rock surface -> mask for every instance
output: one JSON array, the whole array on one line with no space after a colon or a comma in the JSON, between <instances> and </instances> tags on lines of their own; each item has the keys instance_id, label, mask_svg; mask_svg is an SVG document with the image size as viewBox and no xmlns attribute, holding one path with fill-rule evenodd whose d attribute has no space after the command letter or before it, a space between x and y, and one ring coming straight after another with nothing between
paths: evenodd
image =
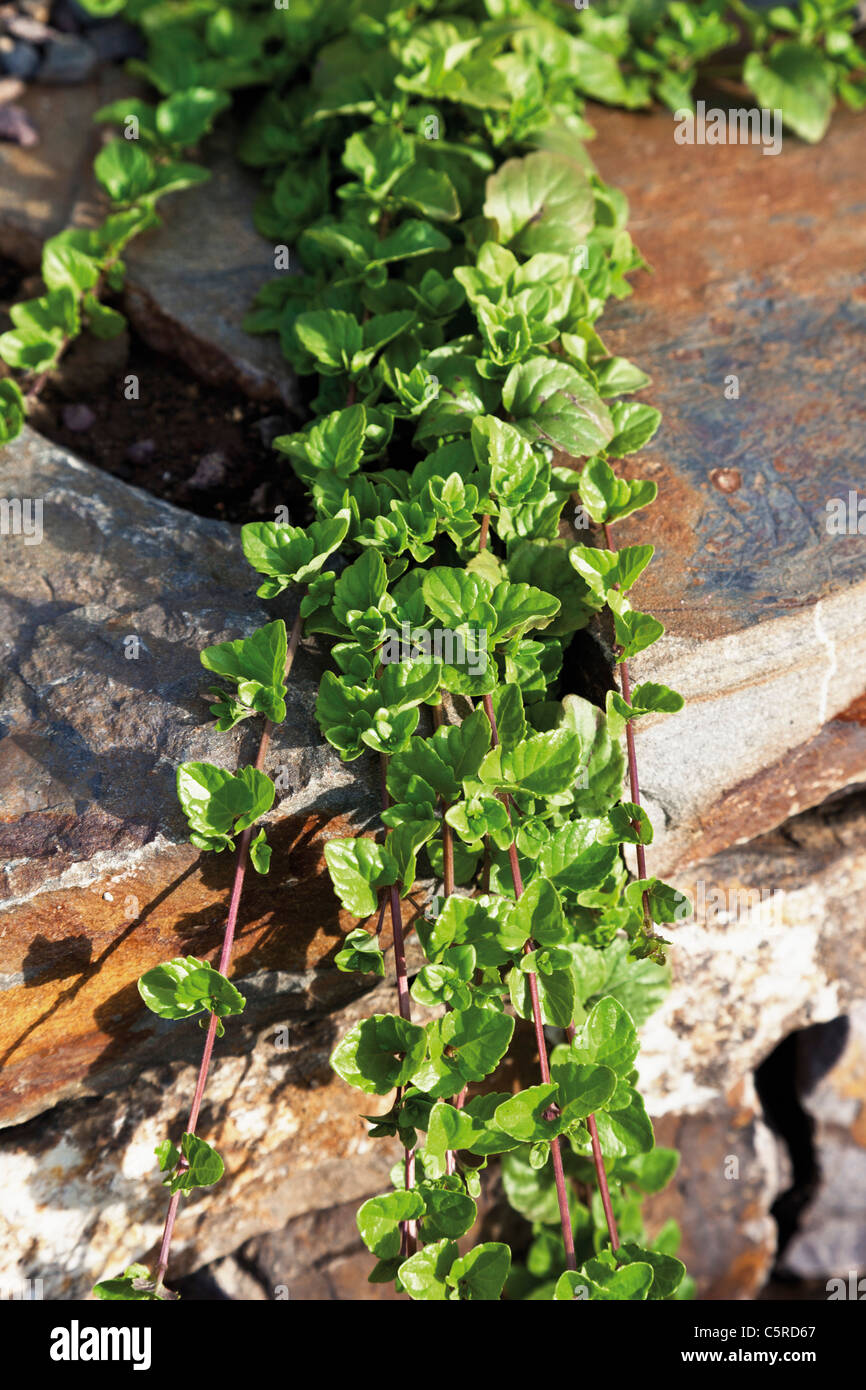
<instances>
[{"instance_id":1,"label":"rock surface","mask_svg":"<svg viewBox=\"0 0 866 1390\"><path fill-rule=\"evenodd\" d=\"M725 1091L732 1079L749 1075L786 1035L814 1023L833 1020L866 995L866 941L862 929L866 910L866 799L860 794L803 814L743 847L729 850L671 879L697 907L694 919L664 929L672 945L673 990L644 1027L640 1065L641 1079L652 1113L697 1113Z\"/></svg>"},{"instance_id":2,"label":"rock surface","mask_svg":"<svg viewBox=\"0 0 866 1390\"><path fill-rule=\"evenodd\" d=\"M802 1102L815 1127L813 1137L819 1176L817 1194L802 1216L799 1228L784 1254L782 1265L786 1272L805 1279L842 1279L850 1297L850 1273L855 1273L854 1284L866 1274L866 1077L866 1004L860 1002L848 1012L848 1043L836 1065L816 1083L808 1071L809 1057L803 1057ZM857 1294L861 1299L866 1289L864 1283Z\"/></svg>"},{"instance_id":3,"label":"rock surface","mask_svg":"<svg viewBox=\"0 0 866 1390\"><path fill-rule=\"evenodd\" d=\"M255 599L255 576L243 560L236 527L191 517L75 460L30 432L0 456L0 496L41 503L42 539L23 534L4 536L0 550L0 642L2 646L0 769L0 977L5 999L0 1024L0 1124L16 1123L64 1097L118 1083L165 1046L161 1034L141 1011L134 980L148 966L179 953L211 954L219 944L233 867L228 856L201 856L191 845L173 786L178 762L199 757L231 768L254 757L258 734L243 724L226 736L217 732L199 692L208 684L198 659L202 646L249 632L280 611ZM267 769L282 774L270 832L275 861L266 879L252 875L243 902L236 969L243 976L279 971L300 1012L333 1008L359 989L353 977L318 967L331 958L344 926L321 860L324 839L368 820L376 805L364 762L344 765L318 735L312 712L322 657L305 643L295 666L288 697L289 716L272 743Z\"/></svg>"},{"instance_id":4,"label":"rock surface","mask_svg":"<svg viewBox=\"0 0 866 1390\"><path fill-rule=\"evenodd\" d=\"M261 1030L229 1028L217 1048L199 1128L224 1158L228 1176L210 1192L200 1191L182 1205L172 1249L173 1277L225 1256L250 1237L283 1227L292 1218L331 1206L337 1191L342 1201L356 1203L387 1185L387 1173L401 1151L391 1141L369 1140L355 1094L331 1073L327 1059L339 1035L370 1008L389 1006L394 987L386 982L375 995L326 1018L296 1023L291 1004L291 982L284 980L273 1025ZM42 1278L45 1299L83 1299L96 1279L113 1276L136 1258L153 1265L167 1206L153 1151L164 1138L181 1133L194 1088L197 1064L165 1062L136 1068L135 1084L89 1102L58 1105L44 1115L0 1133L0 1277ZM202 1034L191 1024L161 1028L162 1056L177 1057L179 1026L200 1049ZM387 1108L388 1098L370 1098L364 1109L371 1114Z\"/></svg>"},{"instance_id":5,"label":"rock surface","mask_svg":"<svg viewBox=\"0 0 866 1390\"><path fill-rule=\"evenodd\" d=\"M634 297L608 307L600 328L611 350L626 354L652 375L652 386L639 396L663 410L663 427L645 451L621 465L625 475L651 477L660 485L657 504L616 527L618 545L652 540L656 558L634 590L634 602L666 623L666 637L633 662L634 678L663 680L686 696L686 710L672 718L639 721L637 743L642 784L657 833L648 868L661 874L764 832L844 786L866 779L866 738L861 727L839 719L866 688L866 546L861 532L829 534L827 502L856 492L863 498L862 440L866 415L866 379L861 348L866 296L859 257L862 133L858 118L840 111L819 147L786 136L781 154L767 158L757 145L683 146L675 143L671 117L592 108L598 137L591 152L602 173L630 197L630 230L656 273L633 276Z\"/></svg>"},{"instance_id":6,"label":"rock surface","mask_svg":"<svg viewBox=\"0 0 866 1390\"><path fill-rule=\"evenodd\" d=\"M654 1235L668 1219L676 1219L684 1235L679 1254L697 1285L696 1296L699 1300L755 1299L771 1273L776 1253L777 1229L769 1210L785 1179L785 1159L763 1119L751 1079L747 1077L716 1098L697 1114L667 1115L654 1125L657 1143L679 1149L683 1156L679 1171L667 1189L646 1201L644 1212L648 1231Z\"/></svg>"}]
</instances>

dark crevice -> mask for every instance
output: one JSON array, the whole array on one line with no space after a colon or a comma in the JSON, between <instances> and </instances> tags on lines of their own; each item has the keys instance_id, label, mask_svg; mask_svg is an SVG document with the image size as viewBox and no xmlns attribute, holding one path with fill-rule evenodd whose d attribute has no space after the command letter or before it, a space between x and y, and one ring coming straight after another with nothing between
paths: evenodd
<instances>
[{"instance_id":1,"label":"dark crevice","mask_svg":"<svg viewBox=\"0 0 866 1390\"><path fill-rule=\"evenodd\" d=\"M755 1085L766 1123L785 1145L790 1159L792 1174L791 1185L778 1196L771 1209L779 1231L774 1279L780 1279L778 1268L786 1249L799 1229L801 1218L816 1192L822 1176L814 1135L815 1125L803 1102L818 1083L834 1066L845 1049L849 1031L849 1020L844 1016L825 1023L819 1023L792 1033L781 1042L755 1071Z\"/></svg>"}]
</instances>

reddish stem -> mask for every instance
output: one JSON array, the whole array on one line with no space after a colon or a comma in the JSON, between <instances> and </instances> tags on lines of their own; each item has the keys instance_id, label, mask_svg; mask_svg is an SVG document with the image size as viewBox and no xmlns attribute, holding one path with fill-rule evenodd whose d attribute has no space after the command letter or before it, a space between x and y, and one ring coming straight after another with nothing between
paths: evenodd
<instances>
[{"instance_id":1,"label":"reddish stem","mask_svg":"<svg viewBox=\"0 0 866 1390\"><path fill-rule=\"evenodd\" d=\"M619 1248L619 1236L613 1211L606 1171L594 1114L588 1116L587 1123L590 1135L595 1169L605 1217L614 1252ZM571 1023L566 1030L569 1043L573 1043L575 1036L575 1027Z\"/></svg>"},{"instance_id":2,"label":"reddish stem","mask_svg":"<svg viewBox=\"0 0 866 1390\"><path fill-rule=\"evenodd\" d=\"M551 1155L560 1216L567 1268L574 1271L577 1267L572 1228L559 1137L551 1141ZM544 1034L536 972L527 972L542 1082L546 1084L550 1082L549 1062ZM516 899L520 898L524 892L516 845L513 840L508 852ZM491 697L487 694L484 698L484 706L490 725L493 748L498 746L499 741L497 725ZM510 797L505 794L501 797L510 817ZM528 953L535 947L528 939L524 946L524 953Z\"/></svg>"},{"instance_id":3,"label":"reddish stem","mask_svg":"<svg viewBox=\"0 0 866 1390\"><path fill-rule=\"evenodd\" d=\"M390 885L388 896L390 905L399 1013L403 1019L411 1022L411 1008L405 952L405 943L398 885ZM401 1256L405 1257L414 1253L417 1246L417 1221L402 1222ZM392 802L387 787L388 758L383 753L380 758L382 808L386 811ZM407 1191L414 1183L414 1150L406 1149L404 1161L405 1182ZM401 1090L398 1090L396 1104L401 1100Z\"/></svg>"},{"instance_id":4,"label":"reddish stem","mask_svg":"<svg viewBox=\"0 0 866 1390\"><path fill-rule=\"evenodd\" d=\"M228 973L248 859L248 850L254 826L242 831L238 844L234 878L218 969L222 975ZM211 1014L207 1031L186 1133L194 1134L203 1098L216 1035L218 1019L216 1014ZM155 1276L156 1287L161 1285L167 1270L170 1249L181 1193L175 1193L170 1200L161 1242ZM289 676L300 639L302 622L299 608L289 638L285 668L285 680ZM274 727L272 721L266 720L254 766L258 771L262 770ZM182 1156L176 1168L181 1171L188 1165Z\"/></svg>"},{"instance_id":5,"label":"reddish stem","mask_svg":"<svg viewBox=\"0 0 866 1390\"><path fill-rule=\"evenodd\" d=\"M630 793L632 803L638 808L641 804L639 780L632 720L628 720L625 725ZM620 659L618 665L622 695L627 704L631 705L631 687L628 662ZM642 897L645 933L649 936L654 936L654 927L650 909L648 893L644 890ZM647 879L645 848L642 843L636 843L637 872L640 879ZM605 522L603 527L606 545L609 550L616 552L617 548L613 540L609 524ZM639 831L639 824L633 820L632 825L637 835Z\"/></svg>"}]
</instances>

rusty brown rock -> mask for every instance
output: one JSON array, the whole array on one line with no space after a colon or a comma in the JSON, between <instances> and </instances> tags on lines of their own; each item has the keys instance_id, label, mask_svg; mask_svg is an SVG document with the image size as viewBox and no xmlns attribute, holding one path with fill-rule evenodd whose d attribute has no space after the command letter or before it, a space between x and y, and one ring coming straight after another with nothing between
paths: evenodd
<instances>
[{"instance_id":1,"label":"rusty brown rock","mask_svg":"<svg viewBox=\"0 0 866 1390\"><path fill-rule=\"evenodd\" d=\"M637 760L657 838L647 853L649 870L664 875L719 848L746 840L865 776L866 748L861 737L835 723L866 686L866 553L862 534L829 534L827 502L864 494L862 442L866 413L862 336L865 292L860 271L862 130L855 116L839 112L823 144L813 148L786 136L781 155L769 159L754 145L684 146L674 143L674 124L666 111L648 115L592 108L598 137L591 151L602 174L629 195L631 231L655 273L633 276L634 297L606 308L600 330L611 351L626 354L652 375L653 384L638 396L663 410L663 427L646 450L616 466L627 476L651 477L660 486L658 503L616 527L618 545L653 541L656 557L634 590L634 606L653 612L667 625L664 639L633 661L633 678L665 681L686 696L686 710L672 717L655 716L637 723Z\"/></svg>"}]
</instances>

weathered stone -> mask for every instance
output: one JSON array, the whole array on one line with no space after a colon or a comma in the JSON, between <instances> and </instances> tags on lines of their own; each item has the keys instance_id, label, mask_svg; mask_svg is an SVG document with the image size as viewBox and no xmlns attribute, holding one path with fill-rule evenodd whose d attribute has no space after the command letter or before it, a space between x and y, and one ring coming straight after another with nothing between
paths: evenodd
<instances>
[{"instance_id":1,"label":"weathered stone","mask_svg":"<svg viewBox=\"0 0 866 1390\"><path fill-rule=\"evenodd\" d=\"M804 1279L841 1279L848 1289L850 1272L855 1272L855 1282L866 1275L866 1226L862 1217L866 1206L866 1004L861 1002L850 1009L848 1043L837 1064L814 1086L804 1064L802 1103L816 1125L813 1138L819 1173L817 1196L802 1215L799 1228L783 1256L783 1270ZM865 1283L857 1294L861 1299L866 1289ZM850 1289L841 1297L850 1297Z\"/></svg>"},{"instance_id":2,"label":"weathered stone","mask_svg":"<svg viewBox=\"0 0 866 1390\"><path fill-rule=\"evenodd\" d=\"M2 645L0 774L0 980L5 988L0 1027L0 1123L16 1123L64 1097L123 1083L163 1047L159 1021L142 1012L134 981L144 968L183 951L207 956L219 946L233 867L230 855L202 855L191 846L173 786L178 763L198 757L229 767L253 759L258 737L250 722L225 735L217 733L200 693L209 684L198 658L204 645L247 633L282 610L255 599L256 577L243 560L236 527L188 516L74 459L29 432L0 456L0 496L41 504L42 536L10 533L0 544L0 641ZM345 766L320 738L312 713L322 659L314 644L303 643L289 685L287 722L275 733L266 767L284 772L268 832L275 853L269 876L248 875L239 927L236 974L263 979L251 1000L252 1020L272 1017L276 1007L293 1014L325 1012L358 993L357 979L326 966L351 919L342 918L321 858L325 838L363 825L376 808L374 758Z\"/></svg>"},{"instance_id":3,"label":"weathered stone","mask_svg":"<svg viewBox=\"0 0 866 1390\"><path fill-rule=\"evenodd\" d=\"M329 1070L328 1056L338 1036L369 1009L391 1007L394 985L385 982L373 995L332 1016L290 1026L287 1045L285 1026L256 1030L230 1026L217 1048L198 1130L225 1158L227 1176L211 1190L201 1190L182 1204L172 1249L171 1272L175 1278L226 1255L257 1234L282 1227L293 1218L331 1204L337 1191L343 1201L356 1203L385 1186L389 1169L401 1151L394 1140L370 1140L360 1112L381 1113L389 1098L365 1097L363 1102ZM167 1204L152 1151L165 1137L179 1138L192 1095L197 1065L177 1061L179 1032L204 1036L191 1024L161 1026L161 1061L138 1069L134 1085L96 1100L61 1105L23 1125L0 1132L0 1272L6 1279L42 1278L46 1299L85 1297L94 1280L117 1273L134 1258L153 1263ZM284 995L279 1019L293 1020Z\"/></svg>"},{"instance_id":4,"label":"weathered stone","mask_svg":"<svg viewBox=\"0 0 866 1390\"><path fill-rule=\"evenodd\" d=\"M56 34L48 41L37 76L39 82L51 85L80 84L88 80L93 74L99 61L99 55L91 44L75 36Z\"/></svg>"},{"instance_id":5,"label":"weathered stone","mask_svg":"<svg viewBox=\"0 0 866 1390\"><path fill-rule=\"evenodd\" d=\"M663 410L663 426L649 448L618 466L626 476L648 476L660 485L657 505L616 526L617 544L653 541L656 559L634 589L634 603L666 623L666 637L633 662L633 678L663 680L687 697L683 713L638 721L637 748L642 784L657 836L647 855L650 872L660 873L761 833L850 783L866 780L866 737L861 726L840 726L840 714L863 692L866 666L866 548L860 533L829 534L827 503L862 488L862 441L866 403L862 347L864 293L860 279L862 130L857 117L840 111L819 148L786 137L780 156L767 158L757 145L685 146L676 144L670 113L639 114L593 108L598 137L592 151L602 173L630 196L632 233L656 273L633 276L634 298L607 307L600 329L611 350L631 357L653 376L653 384L640 396Z\"/></svg>"},{"instance_id":6,"label":"weathered stone","mask_svg":"<svg viewBox=\"0 0 866 1390\"><path fill-rule=\"evenodd\" d=\"M667 1220L675 1219L684 1233L680 1254L697 1286L696 1297L701 1300L753 1299L770 1275L775 1256L777 1231L769 1210L784 1181L784 1166L777 1143L761 1118L752 1082L747 1077L697 1115L669 1115L655 1125L657 1143L682 1150L683 1165L667 1189L646 1201L645 1217L650 1234L656 1233Z\"/></svg>"},{"instance_id":7,"label":"weathered stone","mask_svg":"<svg viewBox=\"0 0 866 1390\"><path fill-rule=\"evenodd\" d=\"M241 1252L241 1259L254 1273L258 1283L274 1298L287 1297L294 1301L392 1299L396 1297L392 1284L369 1284L368 1277L375 1261L361 1241L356 1222L358 1203L353 1201L306 1214L290 1222L284 1228L249 1242Z\"/></svg>"},{"instance_id":8,"label":"weathered stone","mask_svg":"<svg viewBox=\"0 0 866 1390\"><path fill-rule=\"evenodd\" d=\"M666 927L663 932L672 942L673 989L644 1027L640 1071L651 1114L696 1112L713 1103L735 1079L751 1073L785 1036L797 1029L836 1018L854 1001L866 997L866 944L862 928L866 907L866 798L856 795L802 815L748 845L720 854L691 870L678 873L670 880L690 896L696 908L695 919Z\"/></svg>"}]
</instances>

